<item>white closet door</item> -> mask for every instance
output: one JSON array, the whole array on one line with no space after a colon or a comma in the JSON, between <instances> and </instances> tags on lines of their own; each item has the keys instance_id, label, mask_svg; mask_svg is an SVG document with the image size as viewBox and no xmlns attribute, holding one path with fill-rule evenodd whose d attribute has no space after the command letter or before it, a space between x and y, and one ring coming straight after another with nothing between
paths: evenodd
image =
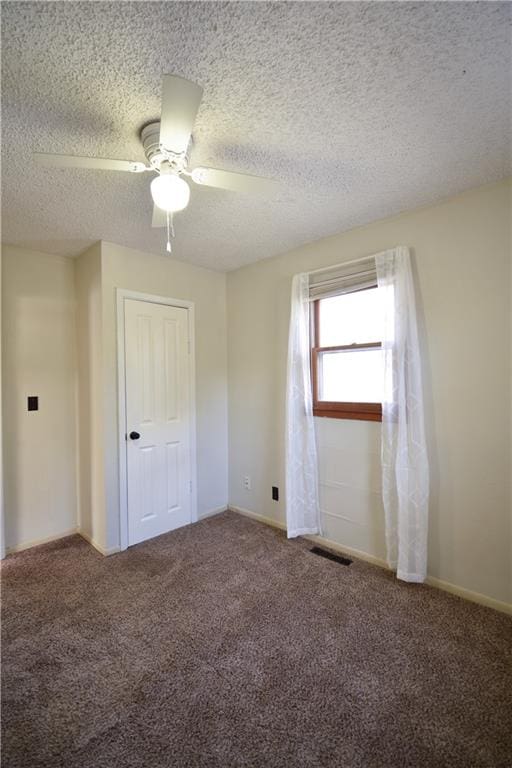
<instances>
[{"instance_id":1,"label":"white closet door","mask_svg":"<svg viewBox=\"0 0 512 768\"><path fill-rule=\"evenodd\" d=\"M186 309L137 300L127 299L125 303L125 345L128 518L128 544L132 545L182 526L191 523L190 391L190 360L188 330L188 313Z\"/></svg>"}]
</instances>

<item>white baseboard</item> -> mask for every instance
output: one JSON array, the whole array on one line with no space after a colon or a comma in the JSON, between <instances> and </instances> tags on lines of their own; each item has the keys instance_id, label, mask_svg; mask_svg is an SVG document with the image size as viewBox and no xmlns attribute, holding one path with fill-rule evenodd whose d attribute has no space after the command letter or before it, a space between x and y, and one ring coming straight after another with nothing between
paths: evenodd
<instances>
[{"instance_id":1,"label":"white baseboard","mask_svg":"<svg viewBox=\"0 0 512 768\"><path fill-rule=\"evenodd\" d=\"M66 531L53 535L6 548L6 555L19 552L54 541L71 536L77 533L78 529L76 527Z\"/></svg>"},{"instance_id":2,"label":"white baseboard","mask_svg":"<svg viewBox=\"0 0 512 768\"><path fill-rule=\"evenodd\" d=\"M471 601L507 614L512 615L512 604L500 601L486 595L472 591L467 589L439 579L435 577L428 576L426 582L430 586L437 588L467 600Z\"/></svg>"},{"instance_id":3,"label":"white baseboard","mask_svg":"<svg viewBox=\"0 0 512 768\"><path fill-rule=\"evenodd\" d=\"M107 556L120 551L120 547L114 547L109 549L105 549L94 540L87 534L79 528L75 527L61 533L7 548L6 554L12 554L55 541L68 537L72 535L78 534L103 555Z\"/></svg>"},{"instance_id":4,"label":"white baseboard","mask_svg":"<svg viewBox=\"0 0 512 768\"><path fill-rule=\"evenodd\" d=\"M97 542L88 534L78 528L77 533L94 548L100 553L105 556L109 556L117 553L121 551L119 546L113 547L108 549L103 547Z\"/></svg>"},{"instance_id":5,"label":"white baseboard","mask_svg":"<svg viewBox=\"0 0 512 768\"><path fill-rule=\"evenodd\" d=\"M504 613L512 615L512 605L439 579L435 577L427 576L426 584L475 603L489 607ZM389 570L386 561L369 554L316 535L310 535L302 537L329 548ZM285 524L241 507L230 505L229 509L237 513L281 530L286 530Z\"/></svg>"},{"instance_id":6,"label":"white baseboard","mask_svg":"<svg viewBox=\"0 0 512 768\"><path fill-rule=\"evenodd\" d=\"M227 505L225 505L220 507L204 512L200 515L198 515L198 521L211 517L212 517L223 512L227 511L228 509Z\"/></svg>"},{"instance_id":7,"label":"white baseboard","mask_svg":"<svg viewBox=\"0 0 512 768\"><path fill-rule=\"evenodd\" d=\"M321 536L315 535L305 535L301 537L323 546L368 562L374 565L388 569L387 563L381 559L356 549L345 546L339 543ZM285 524L275 520L258 514L244 508L230 505L229 509L242 515L282 530L286 530Z\"/></svg>"},{"instance_id":8,"label":"white baseboard","mask_svg":"<svg viewBox=\"0 0 512 768\"><path fill-rule=\"evenodd\" d=\"M286 530L286 524L271 518L266 517L245 508L232 505L228 505L228 509L246 517L250 518L281 530Z\"/></svg>"},{"instance_id":9,"label":"white baseboard","mask_svg":"<svg viewBox=\"0 0 512 768\"><path fill-rule=\"evenodd\" d=\"M101 545L92 537L84 531L77 529L77 533L83 538L100 553L105 556L109 556L117 553L121 551L121 547L117 546L106 549ZM228 506L222 506L208 511L199 516L198 522L203 519L206 519L227 510Z\"/></svg>"}]
</instances>

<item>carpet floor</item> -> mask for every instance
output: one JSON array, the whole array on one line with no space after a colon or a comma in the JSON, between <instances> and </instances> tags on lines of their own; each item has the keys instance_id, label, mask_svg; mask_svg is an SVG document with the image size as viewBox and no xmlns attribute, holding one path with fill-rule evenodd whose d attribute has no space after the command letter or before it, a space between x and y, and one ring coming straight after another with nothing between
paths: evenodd
<instances>
[{"instance_id":1,"label":"carpet floor","mask_svg":"<svg viewBox=\"0 0 512 768\"><path fill-rule=\"evenodd\" d=\"M321 767L368 768L510 768L512 761L512 618L427 587L399 583L387 572L358 560L348 567L308 552L311 544L303 540L287 541L282 533L229 511L137 546L121 554L105 559L77 535L6 558L3 565L3 613L2 768L272 768Z\"/></svg>"}]
</instances>

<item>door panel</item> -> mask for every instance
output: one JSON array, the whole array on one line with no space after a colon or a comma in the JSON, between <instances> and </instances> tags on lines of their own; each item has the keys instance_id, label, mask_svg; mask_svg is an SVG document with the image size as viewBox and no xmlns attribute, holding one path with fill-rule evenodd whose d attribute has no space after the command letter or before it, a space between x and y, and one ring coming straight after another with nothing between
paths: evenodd
<instances>
[{"instance_id":1,"label":"door panel","mask_svg":"<svg viewBox=\"0 0 512 768\"><path fill-rule=\"evenodd\" d=\"M138 362L141 379L140 387L134 394L140 403L140 422L146 425L150 424L154 421L156 409L155 396L156 398L155 383L154 356L153 357L155 343L153 322L151 318L143 315L137 315L137 341ZM135 406L138 411L139 404Z\"/></svg>"},{"instance_id":2,"label":"door panel","mask_svg":"<svg viewBox=\"0 0 512 768\"><path fill-rule=\"evenodd\" d=\"M176 322L166 320L164 323L164 332L165 358L166 416L167 421L174 421L179 418L179 410L178 369L177 364L179 345L178 328Z\"/></svg>"},{"instance_id":3,"label":"door panel","mask_svg":"<svg viewBox=\"0 0 512 768\"><path fill-rule=\"evenodd\" d=\"M141 520L145 521L156 516L158 505L156 495L157 485L155 481L158 473L157 458L157 449L155 445L145 446L140 448L136 465L136 470L139 474L139 481L135 486L141 498L145 500L141 514Z\"/></svg>"},{"instance_id":4,"label":"door panel","mask_svg":"<svg viewBox=\"0 0 512 768\"><path fill-rule=\"evenodd\" d=\"M191 522L190 399L190 367L188 335L188 313L185 309L126 298L125 305L126 435L134 431L141 435L136 441L128 437L127 454L128 500L128 545L134 544Z\"/></svg>"},{"instance_id":5,"label":"door panel","mask_svg":"<svg viewBox=\"0 0 512 768\"><path fill-rule=\"evenodd\" d=\"M168 443L166 447L167 468L167 510L169 512L179 507L180 468L179 465L179 443Z\"/></svg>"}]
</instances>

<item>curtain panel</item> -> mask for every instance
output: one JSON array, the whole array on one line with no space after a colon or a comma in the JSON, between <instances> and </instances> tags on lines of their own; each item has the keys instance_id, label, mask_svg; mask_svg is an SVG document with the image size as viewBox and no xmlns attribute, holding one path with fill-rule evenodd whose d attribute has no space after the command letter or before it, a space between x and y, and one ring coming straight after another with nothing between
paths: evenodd
<instances>
[{"instance_id":1,"label":"curtain panel","mask_svg":"<svg viewBox=\"0 0 512 768\"><path fill-rule=\"evenodd\" d=\"M398 579L413 582L424 582L427 572L427 549L429 482L429 465L425 438L421 364L417 327L415 298L409 251L403 246L375 255L378 285L383 295L383 338L384 374L382 408L382 443L381 450L383 497L388 565L397 572Z\"/></svg>"},{"instance_id":2,"label":"curtain panel","mask_svg":"<svg viewBox=\"0 0 512 768\"><path fill-rule=\"evenodd\" d=\"M308 273L294 275L292 282L287 373L285 453L286 457L285 486L287 534L290 538L306 534L316 534L320 532L319 494L318 487L318 467L312 401L310 359L309 278Z\"/></svg>"},{"instance_id":3,"label":"curtain panel","mask_svg":"<svg viewBox=\"0 0 512 768\"><path fill-rule=\"evenodd\" d=\"M398 247L373 256L310 274L304 273L294 276L292 283L287 375L286 410L286 508L288 537L321 532L318 481L318 469L312 401L310 359L310 327L309 304L312 299L345 292L377 283L382 296L382 351L383 357L381 459L382 465L382 489L388 564L402 581L421 582L426 579L429 487L429 469L424 426L421 362L417 328L415 298L409 251L406 247Z\"/></svg>"}]
</instances>

